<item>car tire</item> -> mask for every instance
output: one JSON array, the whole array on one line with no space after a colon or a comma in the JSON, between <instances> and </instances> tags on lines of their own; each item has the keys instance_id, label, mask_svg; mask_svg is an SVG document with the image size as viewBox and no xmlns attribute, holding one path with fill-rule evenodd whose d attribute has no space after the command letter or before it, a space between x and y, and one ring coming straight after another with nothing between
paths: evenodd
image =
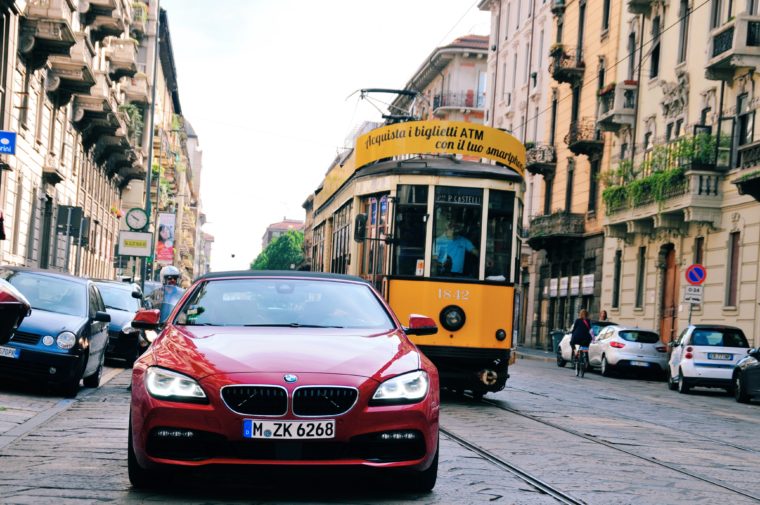
<instances>
[{"instance_id":1,"label":"car tire","mask_svg":"<svg viewBox=\"0 0 760 505\"><path fill-rule=\"evenodd\" d=\"M95 388L99 387L102 376L103 368L103 363L100 363L98 367L94 373L88 377L84 377L83 382L84 387L91 388Z\"/></svg>"},{"instance_id":2,"label":"car tire","mask_svg":"<svg viewBox=\"0 0 760 505\"><path fill-rule=\"evenodd\" d=\"M60 384L59 389L62 395L66 398L72 399L76 397L79 391L80 383L84 371L86 366L87 358L87 353L80 358L80 359L73 377Z\"/></svg>"},{"instance_id":3,"label":"car tire","mask_svg":"<svg viewBox=\"0 0 760 505\"><path fill-rule=\"evenodd\" d=\"M666 373L666 379L668 384L668 388L673 391L677 391L678 387L677 383L674 381L670 370L670 366L668 366Z\"/></svg>"},{"instance_id":4,"label":"car tire","mask_svg":"<svg viewBox=\"0 0 760 505\"><path fill-rule=\"evenodd\" d=\"M681 370L679 370L678 392L682 394L689 394L691 387L686 381L685 377L683 375Z\"/></svg>"},{"instance_id":5,"label":"car tire","mask_svg":"<svg viewBox=\"0 0 760 505\"><path fill-rule=\"evenodd\" d=\"M741 374L737 373L733 379L733 390L734 396L737 402L742 403L749 403L750 397L746 389L745 383L741 379Z\"/></svg>"},{"instance_id":6,"label":"car tire","mask_svg":"<svg viewBox=\"0 0 760 505\"><path fill-rule=\"evenodd\" d=\"M436 450L435 455L431 464L427 469L420 472L410 473L405 473L399 476L400 477L397 481L399 488L404 491L419 493L427 493L432 491L436 484L438 471L439 447Z\"/></svg>"},{"instance_id":7,"label":"car tire","mask_svg":"<svg viewBox=\"0 0 760 505\"><path fill-rule=\"evenodd\" d=\"M600 371L601 375L605 377L610 377L612 374L612 370L606 358L607 357L603 355L601 360Z\"/></svg>"},{"instance_id":8,"label":"car tire","mask_svg":"<svg viewBox=\"0 0 760 505\"><path fill-rule=\"evenodd\" d=\"M156 472L147 470L142 468L137 461L133 446L132 437L131 418L131 414L130 412L128 432L128 477L133 488L140 489L148 489L157 487L159 483Z\"/></svg>"},{"instance_id":9,"label":"car tire","mask_svg":"<svg viewBox=\"0 0 760 505\"><path fill-rule=\"evenodd\" d=\"M567 362L566 360L562 358L562 354L561 349L558 348L557 351L556 356L557 366L561 368L563 368L566 366Z\"/></svg>"}]
</instances>

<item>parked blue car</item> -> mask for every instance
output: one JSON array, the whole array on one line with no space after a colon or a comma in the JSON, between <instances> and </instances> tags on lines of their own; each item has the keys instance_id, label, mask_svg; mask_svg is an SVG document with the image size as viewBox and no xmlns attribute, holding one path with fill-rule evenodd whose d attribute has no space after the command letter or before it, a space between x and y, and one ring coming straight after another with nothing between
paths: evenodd
<instances>
[{"instance_id":1,"label":"parked blue car","mask_svg":"<svg viewBox=\"0 0 760 505\"><path fill-rule=\"evenodd\" d=\"M5 266L0 268L0 278L6 280L25 296L31 306L31 313L23 321L0 353L0 375L14 379L45 382L54 386L67 397L76 397L82 378L86 387L97 387L100 382L108 337L108 324L111 318L107 312L97 287L92 281L56 272L18 267Z\"/></svg>"},{"instance_id":2,"label":"parked blue car","mask_svg":"<svg viewBox=\"0 0 760 505\"><path fill-rule=\"evenodd\" d=\"M116 281L93 279L102 297L107 311L111 316L111 321L109 325L109 338L106 350L106 358L123 360L127 366L131 366L147 347L149 343L141 330L132 327L131 323L137 311L144 308L143 303L142 293L136 284Z\"/></svg>"}]
</instances>

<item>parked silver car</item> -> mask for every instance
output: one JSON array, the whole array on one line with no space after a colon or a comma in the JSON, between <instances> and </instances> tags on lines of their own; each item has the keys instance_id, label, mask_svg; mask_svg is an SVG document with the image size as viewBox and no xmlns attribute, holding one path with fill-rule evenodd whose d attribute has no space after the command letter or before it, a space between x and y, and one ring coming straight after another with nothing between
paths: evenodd
<instances>
[{"instance_id":1,"label":"parked silver car","mask_svg":"<svg viewBox=\"0 0 760 505\"><path fill-rule=\"evenodd\" d=\"M624 326L609 326L602 329L599 335L595 337L589 348L589 361L591 367L599 368L602 375L609 376L614 369L625 369L633 371L662 374L667 370L668 358L666 345L661 342L659 334L653 330Z\"/></svg>"}]
</instances>

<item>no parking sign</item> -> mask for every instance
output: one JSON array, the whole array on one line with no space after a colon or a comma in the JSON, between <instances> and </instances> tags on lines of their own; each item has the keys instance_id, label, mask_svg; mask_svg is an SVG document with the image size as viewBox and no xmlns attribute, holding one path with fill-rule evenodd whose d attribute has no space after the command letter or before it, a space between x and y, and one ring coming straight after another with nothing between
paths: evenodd
<instances>
[{"instance_id":1,"label":"no parking sign","mask_svg":"<svg viewBox=\"0 0 760 505\"><path fill-rule=\"evenodd\" d=\"M687 268L685 274L687 282L693 286L697 286L702 285L706 278L706 269L703 265L699 264L693 264Z\"/></svg>"}]
</instances>

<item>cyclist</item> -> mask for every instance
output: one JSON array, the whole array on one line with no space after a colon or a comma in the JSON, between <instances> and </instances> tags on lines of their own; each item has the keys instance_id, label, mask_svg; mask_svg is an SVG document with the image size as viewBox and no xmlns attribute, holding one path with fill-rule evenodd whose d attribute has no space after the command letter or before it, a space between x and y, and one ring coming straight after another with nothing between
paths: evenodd
<instances>
[{"instance_id":1,"label":"cyclist","mask_svg":"<svg viewBox=\"0 0 760 505\"><path fill-rule=\"evenodd\" d=\"M576 348L579 347L588 347L592 340L591 324L588 318L588 313L586 309L581 309L579 313L578 319L575 320L571 332L571 338L570 343L573 357L577 359Z\"/></svg>"}]
</instances>

